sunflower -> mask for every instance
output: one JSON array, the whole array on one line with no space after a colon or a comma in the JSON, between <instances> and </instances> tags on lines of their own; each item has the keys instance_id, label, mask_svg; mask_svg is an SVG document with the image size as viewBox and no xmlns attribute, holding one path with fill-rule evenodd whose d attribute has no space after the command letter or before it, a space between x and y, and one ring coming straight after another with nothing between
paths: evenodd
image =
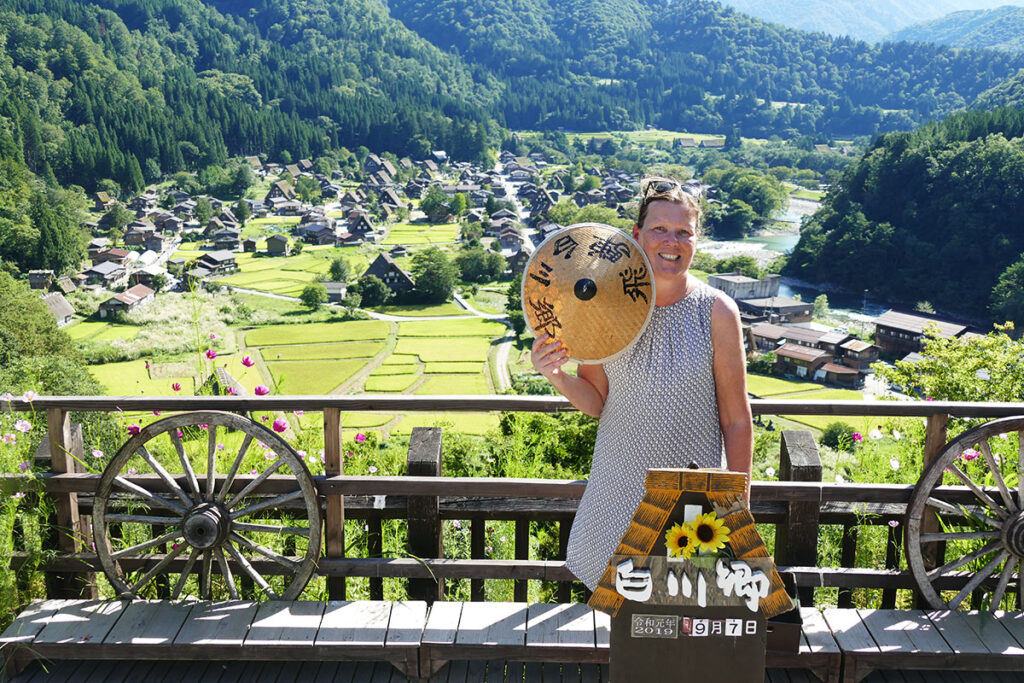
<instances>
[{"instance_id":1,"label":"sunflower","mask_svg":"<svg viewBox=\"0 0 1024 683\"><path fill-rule=\"evenodd\" d=\"M689 524L679 524L677 523L666 532L666 545L670 557L680 557L687 559L693 554L696 549L696 541L693 530Z\"/></svg>"},{"instance_id":2,"label":"sunflower","mask_svg":"<svg viewBox=\"0 0 1024 683\"><path fill-rule=\"evenodd\" d=\"M722 520L717 519L716 513L712 511L698 515L692 523L693 535L693 541L696 547L701 553L712 552L724 548L729 539L730 528L724 526Z\"/></svg>"}]
</instances>

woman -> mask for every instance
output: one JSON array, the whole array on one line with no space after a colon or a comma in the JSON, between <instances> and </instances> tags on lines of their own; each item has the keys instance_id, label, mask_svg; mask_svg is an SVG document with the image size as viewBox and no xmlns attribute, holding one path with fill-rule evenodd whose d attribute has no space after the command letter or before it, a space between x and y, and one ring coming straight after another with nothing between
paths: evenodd
<instances>
[{"instance_id":1,"label":"woman","mask_svg":"<svg viewBox=\"0 0 1024 683\"><path fill-rule=\"evenodd\" d=\"M701 214L699 203L675 181L647 177L641 184L641 203L632 235L648 255L656 287L655 308L648 326L630 349L606 364L580 364L576 377L560 372L569 352L561 343L541 334L532 347L533 366L581 411L600 419L589 481L574 521L567 550L567 567L593 591L643 495L646 470L658 467L722 467L727 469L746 473L749 481L752 456L752 422L746 390L745 360L738 309L729 296L701 282L688 271L697 243Z\"/></svg>"}]
</instances>

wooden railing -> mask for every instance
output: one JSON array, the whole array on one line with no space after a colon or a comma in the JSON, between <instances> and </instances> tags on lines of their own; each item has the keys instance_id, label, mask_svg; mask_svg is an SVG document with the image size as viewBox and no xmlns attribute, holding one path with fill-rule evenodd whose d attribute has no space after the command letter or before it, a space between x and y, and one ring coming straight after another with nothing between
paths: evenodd
<instances>
[{"instance_id":1,"label":"wooden railing","mask_svg":"<svg viewBox=\"0 0 1024 683\"><path fill-rule=\"evenodd\" d=\"M97 557L83 545L99 476L74 470L82 448L80 434L68 420L69 411L164 411L223 410L228 412L282 410L321 411L324 416L327 475L314 478L324 502L326 545L316 574L326 577L331 598L344 598L346 577L370 577L370 598L383 598L382 580L391 576L409 579L410 597L429 600L443 599L443 579L470 579L472 600L485 600L488 579L513 579L515 599L525 601L528 580L560 581L559 600L568 602L571 577L563 562L568 533L585 481L448 478L441 473L441 441L439 429L416 429L410 442L407 476L345 476L342 470L341 415L347 411L493 411L558 412L572 409L562 398L505 396L476 397L278 396L259 398L211 397L39 397L31 404L14 400L13 409L45 411L53 473L31 480L19 475L3 475L0 485L6 491L31 489L56 501L57 554L44 568L53 578L50 597L65 597L90 590L84 576L99 569ZM889 526L890 520L901 522L913 485L848 484L822 483L821 464L811 432L791 431L782 434L778 482L753 482L752 510L759 523L776 525L775 550L778 563L792 571L804 605L813 604L814 587L838 587L840 606L851 605L853 588L882 589L882 607L894 606L898 589L914 589L911 574L898 568L902 528ZM945 444L949 417L993 418L1024 414L1024 403L983 403L866 401L751 401L754 415L911 416L927 419L925 462ZM858 568L853 565L859 529L884 524L889 538L885 568ZM514 524L515 560L484 559L484 528L492 520L511 520ZM472 525L470 559L444 559L441 522L445 519L466 520ZM530 524L549 521L559 525L559 554L555 560L529 558ZM408 558L381 558L380 536L383 519L408 519ZM842 526L842 567L818 567L818 545L823 525ZM344 556L344 519L361 519L369 527L367 557ZM280 493L297 489L291 477L274 477L266 485L266 493ZM158 477L141 475L138 481L155 492L163 489ZM257 570L272 575L279 569L267 560ZM137 566L156 564L158 557L138 558ZM181 571L183 560L169 564L168 572ZM236 491L252 479L239 476L235 482ZM373 496L386 496L383 507L373 505ZM16 551L12 564L24 562L25 553ZM962 490L963 502L970 502L970 491Z\"/></svg>"}]
</instances>

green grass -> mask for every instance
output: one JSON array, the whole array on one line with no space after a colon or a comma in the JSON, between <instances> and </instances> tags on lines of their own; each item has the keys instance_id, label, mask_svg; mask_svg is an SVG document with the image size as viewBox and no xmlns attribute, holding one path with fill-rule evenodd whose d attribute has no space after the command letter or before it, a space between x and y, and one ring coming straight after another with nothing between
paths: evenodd
<instances>
[{"instance_id":1,"label":"green grass","mask_svg":"<svg viewBox=\"0 0 1024 683\"><path fill-rule=\"evenodd\" d=\"M133 339L140 331L141 327L130 325L121 325L109 322L93 321L83 321L67 327L64 330L76 341L88 340L99 341L112 341L116 339Z\"/></svg>"},{"instance_id":2,"label":"green grass","mask_svg":"<svg viewBox=\"0 0 1024 683\"><path fill-rule=\"evenodd\" d=\"M470 395L491 394L490 390L484 377L480 375L452 374L428 375L424 383L417 388L414 393L418 395Z\"/></svg>"},{"instance_id":3,"label":"green grass","mask_svg":"<svg viewBox=\"0 0 1024 683\"><path fill-rule=\"evenodd\" d=\"M802 187L801 189L791 192L789 196L793 197L815 201L821 201L824 197L825 193L820 191L809 190Z\"/></svg>"},{"instance_id":4,"label":"green grass","mask_svg":"<svg viewBox=\"0 0 1024 683\"><path fill-rule=\"evenodd\" d=\"M447 321L420 321L398 322L399 329L398 334L399 338L418 337L444 337L442 338L481 336L491 338L504 336L508 329L503 324L478 318L469 318Z\"/></svg>"},{"instance_id":5,"label":"green grass","mask_svg":"<svg viewBox=\"0 0 1024 683\"><path fill-rule=\"evenodd\" d=\"M364 359L345 359L326 361L269 361L267 365L274 378L275 383L278 387L277 393L307 395L325 395L357 373L365 364Z\"/></svg>"},{"instance_id":6,"label":"green grass","mask_svg":"<svg viewBox=\"0 0 1024 683\"><path fill-rule=\"evenodd\" d=\"M261 328L248 332L245 337L247 346L262 346L288 344L306 344L322 342L361 341L384 339L388 336L389 326L387 322L368 320L324 323L312 323L300 325L274 325Z\"/></svg>"},{"instance_id":7,"label":"green grass","mask_svg":"<svg viewBox=\"0 0 1024 683\"><path fill-rule=\"evenodd\" d=\"M449 302L442 304L399 306L390 305L380 306L369 309L379 313L397 316L419 317L422 316L460 316L469 315L469 313L454 303Z\"/></svg>"},{"instance_id":8,"label":"green grass","mask_svg":"<svg viewBox=\"0 0 1024 683\"><path fill-rule=\"evenodd\" d=\"M369 392L402 392L409 388L419 380L419 374L402 374L400 375L388 375L380 376L372 375L367 378L364 389Z\"/></svg>"},{"instance_id":9,"label":"green grass","mask_svg":"<svg viewBox=\"0 0 1024 683\"><path fill-rule=\"evenodd\" d=\"M482 435L498 427L499 415L489 413L424 413L416 412L405 415L397 426L392 430L392 434L409 434L414 427L420 426L431 427L440 426L446 430L473 435Z\"/></svg>"},{"instance_id":10,"label":"green grass","mask_svg":"<svg viewBox=\"0 0 1024 683\"><path fill-rule=\"evenodd\" d=\"M414 364L384 364L375 369L370 376L386 376L397 375L414 374L419 372L419 365Z\"/></svg>"},{"instance_id":11,"label":"green grass","mask_svg":"<svg viewBox=\"0 0 1024 683\"><path fill-rule=\"evenodd\" d=\"M506 294L480 289L475 296L467 297L467 302L478 311L489 314L500 314L505 312L505 308L508 298Z\"/></svg>"},{"instance_id":12,"label":"green grass","mask_svg":"<svg viewBox=\"0 0 1024 683\"><path fill-rule=\"evenodd\" d=\"M417 355L423 362L428 362L475 359L485 358L490 347L490 342L487 338L471 337L433 338L404 338L400 336L396 346L395 353ZM460 393L454 391L446 393Z\"/></svg>"},{"instance_id":13,"label":"green grass","mask_svg":"<svg viewBox=\"0 0 1024 683\"><path fill-rule=\"evenodd\" d=\"M342 414L342 425L347 429L375 427L379 427L384 425L391 421L395 416L391 414L379 413L367 413L351 412Z\"/></svg>"},{"instance_id":14,"label":"green grass","mask_svg":"<svg viewBox=\"0 0 1024 683\"><path fill-rule=\"evenodd\" d=\"M195 391L194 379L190 376L161 379L150 379L143 359L89 366L89 370L98 381L106 387L108 396L128 396L149 395L154 396L189 395ZM170 388L174 382L179 382L183 388L179 395Z\"/></svg>"},{"instance_id":15,"label":"green grass","mask_svg":"<svg viewBox=\"0 0 1024 683\"><path fill-rule=\"evenodd\" d=\"M274 358L278 360L310 360L359 358L368 359L373 357L384 348L383 342L342 342L338 343L318 344L295 344L283 346L270 346L260 348L264 358Z\"/></svg>"},{"instance_id":16,"label":"green grass","mask_svg":"<svg viewBox=\"0 0 1024 683\"><path fill-rule=\"evenodd\" d=\"M382 366L396 366L411 365L418 368L418 357L413 354L392 353L391 355L384 359Z\"/></svg>"},{"instance_id":17,"label":"green grass","mask_svg":"<svg viewBox=\"0 0 1024 683\"><path fill-rule=\"evenodd\" d=\"M460 228L455 224L446 224L434 225L418 224L414 225L408 224L397 224L392 227L388 236L382 244L386 246L397 245L424 245L454 242L457 238Z\"/></svg>"},{"instance_id":18,"label":"green grass","mask_svg":"<svg viewBox=\"0 0 1024 683\"><path fill-rule=\"evenodd\" d=\"M424 373L431 374L482 374L485 366L485 362L469 361L444 361L440 362L433 362L427 363L424 369Z\"/></svg>"},{"instance_id":19,"label":"green grass","mask_svg":"<svg viewBox=\"0 0 1024 683\"><path fill-rule=\"evenodd\" d=\"M772 377L747 373L747 387L749 392L757 396L772 396L781 394L822 390L822 385L809 382L799 382ZM804 395L799 398L809 398Z\"/></svg>"}]
</instances>

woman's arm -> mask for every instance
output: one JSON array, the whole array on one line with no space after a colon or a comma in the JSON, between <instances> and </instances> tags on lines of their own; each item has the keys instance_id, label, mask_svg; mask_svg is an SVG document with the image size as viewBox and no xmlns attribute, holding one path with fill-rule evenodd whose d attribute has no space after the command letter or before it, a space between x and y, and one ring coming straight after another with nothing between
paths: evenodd
<instances>
[{"instance_id":1,"label":"woman's arm","mask_svg":"<svg viewBox=\"0 0 1024 683\"><path fill-rule=\"evenodd\" d=\"M713 305L711 332L714 355L713 365L720 422L724 443L728 470L747 473L747 500L749 505L749 491L752 462L753 434L751 411L746 388L746 367L741 325L737 306L731 298L721 294Z\"/></svg>"},{"instance_id":2,"label":"woman's arm","mask_svg":"<svg viewBox=\"0 0 1024 683\"><path fill-rule=\"evenodd\" d=\"M564 396L580 411L594 417L600 416L608 391L608 380L601 364L579 364L576 377L564 373L560 369L568 360L567 351L560 341L554 341L546 334L542 334L534 341L531 354L531 363Z\"/></svg>"}]
</instances>

